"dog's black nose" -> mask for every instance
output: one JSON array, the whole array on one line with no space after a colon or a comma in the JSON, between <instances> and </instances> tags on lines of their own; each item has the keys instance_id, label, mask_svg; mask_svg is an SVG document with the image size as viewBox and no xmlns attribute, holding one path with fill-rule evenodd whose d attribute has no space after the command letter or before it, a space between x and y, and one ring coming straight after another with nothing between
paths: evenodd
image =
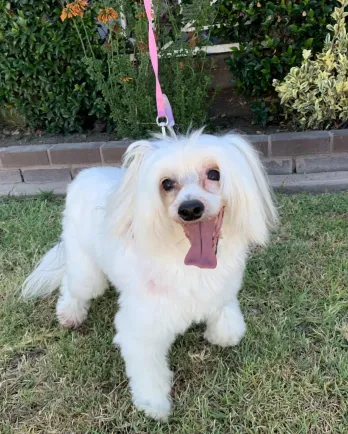
<instances>
[{"instance_id":1,"label":"dog's black nose","mask_svg":"<svg viewBox=\"0 0 348 434\"><path fill-rule=\"evenodd\" d=\"M203 215L204 209L204 205L201 201L197 200L190 200L182 203L178 209L178 213L181 218L186 221L191 221L198 220Z\"/></svg>"}]
</instances>

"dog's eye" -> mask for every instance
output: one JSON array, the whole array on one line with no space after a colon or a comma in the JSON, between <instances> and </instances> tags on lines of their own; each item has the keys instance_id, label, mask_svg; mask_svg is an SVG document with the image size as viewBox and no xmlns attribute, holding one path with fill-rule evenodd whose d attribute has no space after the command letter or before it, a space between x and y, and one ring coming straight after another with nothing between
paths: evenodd
<instances>
[{"instance_id":1,"label":"dog's eye","mask_svg":"<svg viewBox=\"0 0 348 434\"><path fill-rule=\"evenodd\" d=\"M169 191L171 191L174 187L175 182L173 180L169 179L166 179L162 181L162 186L164 190L168 192Z\"/></svg>"},{"instance_id":2,"label":"dog's eye","mask_svg":"<svg viewBox=\"0 0 348 434\"><path fill-rule=\"evenodd\" d=\"M220 179L220 174L218 170L212 169L208 171L207 174L208 179L214 181L219 181Z\"/></svg>"}]
</instances>

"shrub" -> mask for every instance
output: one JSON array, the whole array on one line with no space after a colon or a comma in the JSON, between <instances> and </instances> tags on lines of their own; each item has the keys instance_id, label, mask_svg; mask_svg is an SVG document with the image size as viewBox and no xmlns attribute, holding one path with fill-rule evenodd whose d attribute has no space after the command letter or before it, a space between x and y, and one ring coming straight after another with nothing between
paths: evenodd
<instances>
[{"instance_id":1,"label":"shrub","mask_svg":"<svg viewBox=\"0 0 348 434\"><path fill-rule=\"evenodd\" d=\"M138 137L153 129L156 117L154 77L148 54L147 41L147 24L142 1L117 0L97 1L73 0L62 15L66 3L61 0L24 0L20 2L0 0L0 106L13 107L26 119L31 128L57 132L74 132L92 125L96 119L109 119L109 126L115 129L118 136L127 137ZM180 15L178 7L169 2L155 0L157 44L162 50L160 69L162 85L171 101L177 123L183 131L191 124L195 126L201 125L205 120L209 103L208 90L211 75L204 54L196 48L209 42L209 35L202 35L200 30L205 19L212 20L213 16L209 0L189 0L197 18L197 31L187 35L185 40L180 30L180 22L186 18ZM127 16L127 29L123 32L115 15L108 21L98 13L108 7ZM176 58L173 50L184 50L184 57ZM165 45L170 42L171 46L164 50ZM67 13L70 9L78 13Z\"/></svg>"},{"instance_id":2,"label":"shrub","mask_svg":"<svg viewBox=\"0 0 348 434\"><path fill-rule=\"evenodd\" d=\"M323 50L315 59L311 61L311 50L303 50L303 62L301 67L293 67L283 82L274 81L275 88L278 93L287 115L297 127L314 129L327 128L348 121L348 39L345 19L348 14L345 9L348 5L348 0L339 0L342 6L336 9L332 15L336 24L327 26L332 34L327 34Z\"/></svg>"},{"instance_id":3,"label":"shrub","mask_svg":"<svg viewBox=\"0 0 348 434\"><path fill-rule=\"evenodd\" d=\"M86 124L86 120L105 116L104 108L99 104L98 93L92 80L87 73L83 60L79 38L74 28L67 23L60 20L62 2L57 0L34 0L12 1L0 0L0 105L9 104L21 113L33 129L42 129L54 132L69 132L81 130ZM88 12L85 17L85 27L90 42L97 53L99 43L92 12Z\"/></svg>"},{"instance_id":4,"label":"shrub","mask_svg":"<svg viewBox=\"0 0 348 434\"><path fill-rule=\"evenodd\" d=\"M334 0L329 2L324 0L264 1L244 1L222 0L217 20L225 24L217 32L218 36L233 42L239 42L241 47L233 49L232 57L227 62L230 70L237 83L238 90L246 96L263 96L273 92L272 83L274 79L282 79L292 67L301 64L303 47L317 51L321 49L326 33L326 26L334 7L338 3Z\"/></svg>"},{"instance_id":5,"label":"shrub","mask_svg":"<svg viewBox=\"0 0 348 434\"><path fill-rule=\"evenodd\" d=\"M96 87L101 93L106 107L114 123L117 135L121 137L141 137L156 128L155 80L148 52L148 24L143 3L117 0L107 2L109 17L100 14L100 18L104 23L106 34L103 49L105 56L105 61L96 58L83 36L84 18L71 20L82 36L81 43L86 55L85 60L88 72L95 82ZM189 126L201 126L205 120L209 103L208 90L211 74L206 65L206 57L198 48L207 42L200 37L199 22L204 22L203 16L207 15L207 9L211 13L210 0L193 0L196 5L196 32L188 36L188 40L183 39L179 21L181 17L173 13L173 6L159 1L154 2L156 36L160 54L160 78L163 89L171 102L176 122L180 130L185 132ZM127 19L127 29L123 31L116 19L122 12ZM100 5L100 13L104 14L106 2L94 2L95 6ZM181 51L183 55L178 57L176 53Z\"/></svg>"}]
</instances>

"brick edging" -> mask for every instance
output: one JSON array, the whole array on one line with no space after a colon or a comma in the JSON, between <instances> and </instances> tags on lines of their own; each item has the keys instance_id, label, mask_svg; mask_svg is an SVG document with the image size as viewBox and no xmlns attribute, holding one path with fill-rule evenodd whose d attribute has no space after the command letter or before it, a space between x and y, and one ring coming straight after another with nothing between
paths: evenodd
<instances>
[{"instance_id":1,"label":"brick edging","mask_svg":"<svg viewBox=\"0 0 348 434\"><path fill-rule=\"evenodd\" d=\"M38 185L69 182L82 168L103 165L119 165L126 149L132 141L124 140L123 141L101 142L69 143L50 145L28 145L0 148L0 184L6 185L29 184ZM266 169L270 175L286 175L328 172L348 172L348 130L337 130L333 131L319 131L284 133L279 133L268 135L247 135L246 137L263 156Z\"/></svg>"}]
</instances>

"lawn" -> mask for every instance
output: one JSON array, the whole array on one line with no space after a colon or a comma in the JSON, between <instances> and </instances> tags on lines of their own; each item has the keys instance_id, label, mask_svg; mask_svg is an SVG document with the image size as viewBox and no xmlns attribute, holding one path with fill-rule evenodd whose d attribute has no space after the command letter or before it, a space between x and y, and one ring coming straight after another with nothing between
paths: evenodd
<instances>
[{"instance_id":1,"label":"lawn","mask_svg":"<svg viewBox=\"0 0 348 434\"><path fill-rule=\"evenodd\" d=\"M63 200L46 195L40 197L23 199L0 198L0 433L89 433L140 434L157 433L199 434L256 433L300 434L305 433L348 433L348 194L278 196L282 224L267 249L253 251L240 299L248 327L246 336L238 347L223 349L209 345L202 337L202 326L195 326L177 340L171 351L170 360L175 374L173 391L174 413L168 423L161 424L147 419L132 407L120 353L111 343L114 334L113 319L117 306L113 289L94 302L87 323L77 331L62 330L54 317L56 296L49 299L26 303L18 299L18 287L44 251L58 239Z\"/></svg>"}]
</instances>

